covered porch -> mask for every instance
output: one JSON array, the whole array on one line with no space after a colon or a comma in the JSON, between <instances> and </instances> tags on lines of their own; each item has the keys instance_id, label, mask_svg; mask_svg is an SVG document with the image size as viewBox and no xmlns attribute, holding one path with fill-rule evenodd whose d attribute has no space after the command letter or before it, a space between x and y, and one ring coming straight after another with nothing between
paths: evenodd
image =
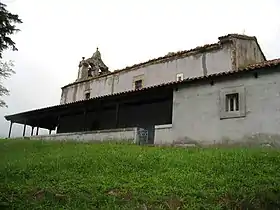
<instances>
[{"instance_id":1,"label":"covered porch","mask_svg":"<svg viewBox=\"0 0 280 210\"><path fill-rule=\"evenodd\" d=\"M39 109L33 110L12 115L5 116L6 120L10 121L10 127L8 135L9 139L11 136L13 123L23 124L23 138L26 134L26 126L31 126L31 136L34 136L34 130L36 129L36 136L40 128L48 129L50 135L55 129L57 134L66 133L81 132L127 128L133 128L135 127L147 129L149 137L149 142L153 144L154 136L154 129L156 125L172 124L173 87L169 86L159 86L136 91L131 91L84 100L68 104L60 105Z\"/></svg>"}]
</instances>

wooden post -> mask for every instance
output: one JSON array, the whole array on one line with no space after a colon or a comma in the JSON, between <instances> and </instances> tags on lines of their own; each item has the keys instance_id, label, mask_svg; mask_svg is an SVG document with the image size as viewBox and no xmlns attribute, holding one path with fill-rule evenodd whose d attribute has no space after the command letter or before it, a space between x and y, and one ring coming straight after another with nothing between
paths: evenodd
<instances>
[{"instance_id":1,"label":"wooden post","mask_svg":"<svg viewBox=\"0 0 280 210\"><path fill-rule=\"evenodd\" d=\"M12 128L13 123L14 122L10 121L10 124L8 138L12 137L11 136Z\"/></svg>"},{"instance_id":2,"label":"wooden post","mask_svg":"<svg viewBox=\"0 0 280 210\"><path fill-rule=\"evenodd\" d=\"M116 109L115 122L115 127L118 128L119 120L119 103L116 104Z\"/></svg>"},{"instance_id":3,"label":"wooden post","mask_svg":"<svg viewBox=\"0 0 280 210\"><path fill-rule=\"evenodd\" d=\"M31 130L31 134L29 135L33 136L34 128L34 126L32 126Z\"/></svg>"},{"instance_id":4,"label":"wooden post","mask_svg":"<svg viewBox=\"0 0 280 210\"><path fill-rule=\"evenodd\" d=\"M23 130L23 137L25 137L26 127L26 122L25 122Z\"/></svg>"},{"instance_id":5,"label":"wooden post","mask_svg":"<svg viewBox=\"0 0 280 210\"><path fill-rule=\"evenodd\" d=\"M49 135L51 135L51 131L53 130L49 129Z\"/></svg>"},{"instance_id":6,"label":"wooden post","mask_svg":"<svg viewBox=\"0 0 280 210\"><path fill-rule=\"evenodd\" d=\"M56 134L58 133L60 125L60 116L58 116L57 121Z\"/></svg>"},{"instance_id":7,"label":"wooden post","mask_svg":"<svg viewBox=\"0 0 280 210\"><path fill-rule=\"evenodd\" d=\"M86 123L87 117L87 111L85 108L84 113L84 120L83 127L83 131L87 131L86 125L87 127Z\"/></svg>"},{"instance_id":8,"label":"wooden post","mask_svg":"<svg viewBox=\"0 0 280 210\"><path fill-rule=\"evenodd\" d=\"M36 134L37 137L39 132L39 127L37 127Z\"/></svg>"}]
</instances>

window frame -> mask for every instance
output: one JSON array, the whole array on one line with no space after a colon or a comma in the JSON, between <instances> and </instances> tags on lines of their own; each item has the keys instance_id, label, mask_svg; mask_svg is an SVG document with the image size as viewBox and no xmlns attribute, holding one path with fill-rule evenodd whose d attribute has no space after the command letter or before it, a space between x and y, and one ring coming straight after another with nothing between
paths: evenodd
<instances>
[{"instance_id":1,"label":"window frame","mask_svg":"<svg viewBox=\"0 0 280 210\"><path fill-rule=\"evenodd\" d=\"M182 73L177 73L176 76L176 81L180 81L184 80L184 74ZM177 79L180 78L181 78L181 80Z\"/></svg>"},{"instance_id":2,"label":"window frame","mask_svg":"<svg viewBox=\"0 0 280 210\"><path fill-rule=\"evenodd\" d=\"M237 86L233 87L227 87L220 90L220 100L219 98L220 104L220 119L238 118L245 117L246 115L246 100L245 95L246 91L244 86ZM227 107L227 102L226 102L228 97L226 96L234 94L238 94L238 106L239 110L231 111L227 111L226 105Z\"/></svg>"},{"instance_id":3,"label":"window frame","mask_svg":"<svg viewBox=\"0 0 280 210\"><path fill-rule=\"evenodd\" d=\"M226 94L225 97L225 111L228 112L235 112L239 111L239 93L233 93L229 94ZM231 110L232 109L234 110Z\"/></svg>"},{"instance_id":4,"label":"window frame","mask_svg":"<svg viewBox=\"0 0 280 210\"><path fill-rule=\"evenodd\" d=\"M85 95L85 100L89 100L91 96L90 95L91 95L89 91L87 91L86 93L85 91L84 97ZM89 97L87 99L87 95L89 95Z\"/></svg>"},{"instance_id":5,"label":"window frame","mask_svg":"<svg viewBox=\"0 0 280 210\"><path fill-rule=\"evenodd\" d=\"M144 78L144 74L139 75L135 76L134 75L132 83L132 87L134 90L138 90L144 88L144 81L145 83ZM136 82L139 81L141 80L141 88L136 89Z\"/></svg>"},{"instance_id":6,"label":"window frame","mask_svg":"<svg viewBox=\"0 0 280 210\"><path fill-rule=\"evenodd\" d=\"M134 89L137 90L144 88L143 87L143 80L141 79L137 79L139 80L135 80L134 83ZM140 82L141 81L140 85L141 83L141 87L139 88L136 87L137 82Z\"/></svg>"}]
</instances>

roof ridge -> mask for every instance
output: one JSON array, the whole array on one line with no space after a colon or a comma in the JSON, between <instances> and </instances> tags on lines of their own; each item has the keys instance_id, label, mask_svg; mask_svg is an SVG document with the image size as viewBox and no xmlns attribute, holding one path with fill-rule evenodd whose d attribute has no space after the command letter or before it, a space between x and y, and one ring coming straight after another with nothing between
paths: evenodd
<instances>
[{"instance_id":1,"label":"roof ridge","mask_svg":"<svg viewBox=\"0 0 280 210\"><path fill-rule=\"evenodd\" d=\"M251 40L255 40L256 38L255 36L251 36L243 34L233 33L228 34L223 36L218 37L219 40L221 40L229 38L235 38L244 39L249 40L247 39Z\"/></svg>"},{"instance_id":2,"label":"roof ridge","mask_svg":"<svg viewBox=\"0 0 280 210\"><path fill-rule=\"evenodd\" d=\"M208 51L213 49L221 47L221 45L225 43L224 41L223 43L219 40L220 41L211 44L207 44L199 46L186 50L181 50L174 52L170 52L162 56L150 59L139 63L124 67L125 68L119 69L115 69L114 71L94 77L85 79L86 80L77 81L70 83L62 87L63 88L64 88L71 85L88 81L96 79L110 75L118 73L123 71L137 69L143 67L148 64L151 65L155 64L160 63L169 59L172 60L176 59L178 57L183 58L188 56L192 54L196 54L200 53L204 51ZM225 41L229 41L231 40L227 40Z\"/></svg>"},{"instance_id":3,"label":"roof ridge","mask_svg":"<svg viewBox=\"0 0 280 210\"><path fill-rule=\"evenodd\" d=\"M269 66L269 67L271 66L280 64L280 58L275 58L277 59L273 59L260 62L253 64L248 65L244 67L239 68L238 71L246 70L250 69L254 69L263 68Z\"/></svg>"},{"instance_id":4,"label":"roof ridge","mask_svg":"<svg viewBox=\"0 0 280 210\"><path fill-rule=\"evenodd\" d=\"M187 50L183 50L174 52L170 52L162 56L155 58L150 59L146 61L135 64L128 66L125 67L121 69L115 69L114 71L97 76L78 81L73 82L66 85L62 87L62 89L72 85L89 81L116 74L120 72L134 70L144 67L148 65L152 65L165 62L174 60L179 58L183 58L188 56L193 55L207 51L211 51L211 50L219 48L224 44L231 41L231 38L235 38L250 39L256 40L256 37L252 36L243 35L235 33L231 33L233 34L226 34L228 35L218 37L218 42L213 43L211 44L207 44L195 47Z\"/></svg>"}]
</instances>

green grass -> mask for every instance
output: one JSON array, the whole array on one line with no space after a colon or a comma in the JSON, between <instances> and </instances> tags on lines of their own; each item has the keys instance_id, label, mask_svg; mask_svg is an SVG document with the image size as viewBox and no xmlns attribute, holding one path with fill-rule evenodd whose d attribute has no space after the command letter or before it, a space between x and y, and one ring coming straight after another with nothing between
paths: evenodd
<instances>
[{"instance_id":1,"label":"green grass","mask_svg":"<svg viewBox=\"0 0 280 210\"><path fill-rule=\"evenodd\" d=\"M205 209L280 209L280 152L274 149L243 149L239 148L223 149L208 148L208 149L194 148L190 149L176 148L142 147L135 145L113 144L86 144L70 142L48 142L21 140L0 140L0 209L88 209L145 209L144 205L147 209Z\"/></svg>"}]
</instances>

